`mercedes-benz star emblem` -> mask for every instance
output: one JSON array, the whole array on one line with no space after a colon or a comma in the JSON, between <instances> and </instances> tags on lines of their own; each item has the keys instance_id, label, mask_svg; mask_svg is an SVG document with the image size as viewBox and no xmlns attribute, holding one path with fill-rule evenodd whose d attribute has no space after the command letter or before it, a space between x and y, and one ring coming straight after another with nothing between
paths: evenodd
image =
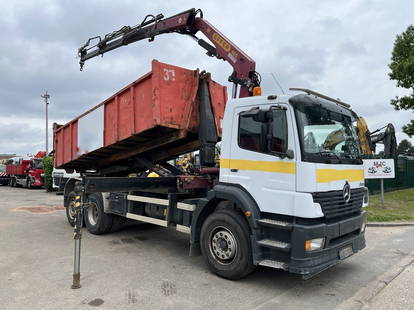
<instances>
[{"instance_id":1,"label":"mercedes-benz star emblem","mask_svg":"<svg viewBox=\"0 0 414 310\"><path fill-rule=\"evenodd\" d=\"M349 184L346 180L346 182L343 189L343 198L346 204L347 203L350 201L351 195L351 189Z\"/></svg>"}]
</instances>

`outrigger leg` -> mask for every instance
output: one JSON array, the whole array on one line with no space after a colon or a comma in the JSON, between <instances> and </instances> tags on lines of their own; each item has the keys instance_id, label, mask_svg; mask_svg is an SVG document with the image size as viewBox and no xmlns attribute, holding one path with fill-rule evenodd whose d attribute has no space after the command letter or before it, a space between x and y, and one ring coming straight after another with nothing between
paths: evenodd
<instances>
[{"instance_id":1,"label":"outrigger leg","mask_svg":"<svg viewBox=\"0 0 414 310\"><path fill-rule=\"evenodd\" d=\"M81 288L80 281L80 263L81 241L82 234L83 214L84 192L84 187L78 181L75 187L75 194L76 192L75 201L75 214L74 237L75 242L74 255L74 266L73 279L73 283L71 287L73 289L77 289Z\"/></svg>"}]
</instances>

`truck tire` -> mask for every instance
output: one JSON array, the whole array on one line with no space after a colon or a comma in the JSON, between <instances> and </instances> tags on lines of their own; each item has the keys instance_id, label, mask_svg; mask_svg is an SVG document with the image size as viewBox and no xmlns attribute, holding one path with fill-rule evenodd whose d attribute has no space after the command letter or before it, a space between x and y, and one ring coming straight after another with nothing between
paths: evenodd
<instances>
[{"instance_id":1,"label":"truck tire","mask_svg":"<svg viewBox=\"0 0 414 310\"><path fill-rule=\"evenodd\" d=\"M127 219L121 216L114 215L110 215L112 216L112 221L111 232L116 232L122 229Z\"/></svg>"},{"instance_id":2,"label":"truck tire","mask_svg":"<svg viewBox=\"0 0 414 310\"><path fill-rule=\"evenodd\" d=\"M243 278L253 271L254 269L251 245L249 234L249 225L241 214L233 210L221 210L213 213L206 219L202 226L201 233L201 250L207 265L211 271L224 278L235 280Z\"/></svg>"},{"instance_id":3,"label":"truck tire","mask_svg":"<svg viewBox=\"0 0 414 310\"><path fill-rule=\"evenodd\" d=\"M26 182L26 186L29 190L30 189L32 188L31 183L31 182L30 178L27 178Z\"/></svg>"},{"instance_id":4,"label":"truck tire","mask_svg":"<svg viewBox=\"0 0 414 310\"><path fill-rule=\"evenodd\" d=\"M66 211L66 215L68 222L71 226L74 226L75 224L74 212L75 198L76 195L74 191L72 191L72 193L71 191L65 200L64 199L64 204Z\"/></svg>"},{"instance_id":5,"label":"truck tire","mask_svg":"<svg viewBox=\"0 0 414 310\"><path fill-rule=\"evenodd\" d=\"M102 195L94 193L89 195L88 202L91 205L85 209L84 216L85 225L90 233L98 235L103 234L110 232L112 227L113 221L113 215L104 213L103 203L102 199Z\"/></svg>"}]
</instances>

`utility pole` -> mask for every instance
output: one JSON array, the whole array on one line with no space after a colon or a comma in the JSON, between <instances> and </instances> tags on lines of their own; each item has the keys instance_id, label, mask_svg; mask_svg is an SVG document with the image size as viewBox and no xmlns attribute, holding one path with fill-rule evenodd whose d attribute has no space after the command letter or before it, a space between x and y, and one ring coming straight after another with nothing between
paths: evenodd
<instances>
[{"instance_id":1,"label":"utility pole","mask_svg":"<svg viewBox=\"0 0 414 310\"><path fill-rule=\"evenodd\" d=\"M44 95L41 95L41 96L44 100L46 108L45 108L46 128L46 156L48 153L48 108L49 100L50 96L47 91L46 91Z\"/></svg>"}]
</instances>

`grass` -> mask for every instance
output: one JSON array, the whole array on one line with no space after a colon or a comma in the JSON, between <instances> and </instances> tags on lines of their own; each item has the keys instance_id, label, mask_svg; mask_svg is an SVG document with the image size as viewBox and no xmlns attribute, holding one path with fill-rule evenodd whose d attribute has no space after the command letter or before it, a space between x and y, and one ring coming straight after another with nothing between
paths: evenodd
<instances>
[{"instance_id":1,"label":"grass","mask_svg":"<svg viewBox=\"0 0 414 310\"><path fill-rule=\"evenodd\" d=\"M407 221L414 222L414 188L407 189L384 193L384 207L382 207L381 202L381 195L379 194L370 196L369 206L365 209L368 213L368 222L378 222L401 221Z\"/></svg>"}]
</instances>

